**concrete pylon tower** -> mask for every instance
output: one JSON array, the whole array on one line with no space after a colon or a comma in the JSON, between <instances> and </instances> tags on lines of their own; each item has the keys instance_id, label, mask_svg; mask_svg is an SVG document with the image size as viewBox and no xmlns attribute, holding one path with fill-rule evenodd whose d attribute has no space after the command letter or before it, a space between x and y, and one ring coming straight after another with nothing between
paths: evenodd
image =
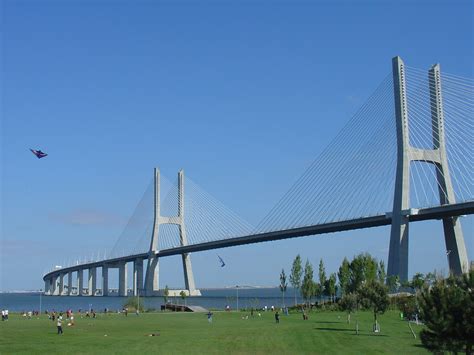
<instances>
[{"instance_id":1,"label":"concrete pylon tower","mask_svg":"<svg viewBox=\"0 0 474 355\"><path fill-rule=\"evenodd\" d=\"M395 106L397 137L397 165L390 241L388 267L388 275L398 275L401 281L408 281L408 248L410 205L409 201L410 189L410 163L415 160L433 164L437 166L437 179L440 197L440 204L447 204L456 203L449 173L444 136L444 120L442 104L440 69L439 65L433 66L429 72L429 84L431 107L433 143L433 149L423 149L412 147L409 141L408 105L406 87L406 76L404 63L400 57L394 57L392 63L394 86ZM456 274L468 271L468 260L460 223L457 217L443 219L444 231L450 271Z\"/></svg>"},{"instance_id":2,"label":"concrete pylon tower","mask_svg":"<svg viewBox=\"0 0 474 355\"><path fill-rule=\"evenodd\" d=\"M430 100L431 104L432 129L433 141L433 148L439 151L440 161L436 168L439 195L441 205L455 203L455 196L449 171L445 141L444 126L444 116L441 85L441 79L440 64L432 65L429 71ZM458 216L443 219L443 225L449 268L451 273L458 274L469 272L469 264L460 220Z\"/></svg>"},{"instance_id":3,"label":"concrete pylon tower","mask_svg":"<svg viewBox=\"0 0 474 355\"><path fill-rule=\"evenodd\" d=\"M178 174L178 194L179 199L178 208L179 230L180 240L181 246L189 245L188 244L184 219L184 171L180 170ZM196 293L194 278L192 270L191 259L189 253L184 253L186 254L182 254L182 259L184 275L185 287L188 291L190 295L195 295Z\"/></svg>"},{"instance_id":4,"label":"concrete pylon tower","mask_svg":"<svg viewBox=\"0 0 474 355\"><path fill-rule=\"evenodd\" d=\"M154 226L150 246L146 273L145 282L145 294L148 296L156 295L159 290L159 261L156 255L158 252L158 246L159 226L163 224L173 224L178 226L181 247L182 246L188 245L184 220L184 172L182 169L178 174L178 215L169 217L161 216L160 209L160 173L159 169L155 168L155 175L154 218ZM184 273L185 287L189 295L200 295L200 291L196 290L193 275L190 255L186 252L182 257Z\"/></svg>"}]
</instances>

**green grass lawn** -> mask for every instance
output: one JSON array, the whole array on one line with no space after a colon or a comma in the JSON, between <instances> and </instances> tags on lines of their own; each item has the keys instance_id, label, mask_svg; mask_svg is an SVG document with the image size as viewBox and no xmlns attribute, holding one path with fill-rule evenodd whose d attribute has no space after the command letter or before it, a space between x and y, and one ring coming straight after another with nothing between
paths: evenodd
<instances>
[{"instance_id":1,"label":"green grass lawn","mask_svg":"<svg viewBox=\"0 0 474 355\"><path fill-rule=\"evenodd\" d=\"M380 316L381 334L371 333L372 321L372 314L368 312L360 312L352 318L351 324L347 324L345 314L340 312L314 312L309 314L309 320L303 321L301 314L297 313L281 317L280 324L275 324L273 312L263 312L261 317L241 319L249 313L239 312L214 312L212 325L208 323L206 315L201 313L149 313L138 316L130 313L128 317L116 314L105 315L101 314L94 319L76 317L76 327L68 327L64 321L64 335L56 335L56 324L43 315L38 319L24 319L17 314L10 315L10 321L0 323L0 354L15 354L19 353L38 354L81 354L150 352L167 354L174 353L255 353L289 354L320 353L333 354L426 353L419 340L418 333L422 327L413 325L418 339L414 339L406 322L399 319L398 312L390 312ZM359 321L359 336L355 332L355 319ZM159 336L148 336L152 333L159 333Z\"/></svg>"}]
</instances>

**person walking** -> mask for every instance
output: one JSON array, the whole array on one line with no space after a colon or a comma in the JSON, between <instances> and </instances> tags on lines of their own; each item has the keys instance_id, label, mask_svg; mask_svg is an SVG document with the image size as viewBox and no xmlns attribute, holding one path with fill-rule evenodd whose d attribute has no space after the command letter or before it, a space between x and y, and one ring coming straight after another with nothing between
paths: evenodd
<instances>
[{"instance_id":1,"label":"person walking","mask_svg":"<svg viewBox=\"0 0 474 355\"><path fill-rule=\"evenodd\" d=\"M57 319L57 332L58 336L59 334L63 334L62 323L62 315L59 315Z\"/></svg>"}]
</instances>

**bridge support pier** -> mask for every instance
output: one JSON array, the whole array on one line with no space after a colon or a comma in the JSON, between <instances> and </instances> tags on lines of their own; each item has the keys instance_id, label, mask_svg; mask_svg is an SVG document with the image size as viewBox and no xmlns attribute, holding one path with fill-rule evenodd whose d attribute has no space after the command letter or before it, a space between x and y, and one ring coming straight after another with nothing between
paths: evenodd
<instances>
[{"instance_id":1,"label":"bridge support pier","mask_svg":"<svg viewBox=\"0 0 474 355\"><path fill-rule=\"evenodd\" d=\"M145 281L145 296L151 296L156 295L159 290L159 258L154 255L150 255L148 259L147 266Z\"/></svg>"},{"instance_id":2,"label":"bridge support pier","mask_svg":"<svg viewBox=\"0 0 474 355\"><path fill-rule=\"evenodd\" d=\"M119 265L119 296L126 297L127 295L127 263L122 261Z\"/></svg>"},{"instance_id":3,"label":"bridge support pier","mask_svg":"<svg viewBox=\"0 0 474 355\"><path fill-rule=\"evenodd\" d=\"M102 296L108 296L109 294L108 275L108 265L104 264L102 267Z\"/></svg>"},{"instance_id":4,"label":"bridge support pier","mask_svg":"<svg viewBox=\"0 0 474 355\"><path fill-rule=\"evenodd\" d=\"M199 290L196 290L194 280L192 269L191 260L190 255L187 253L182 255L182 259L184 274L185 287L188 291L190 296L196 295L200 295L200 294Z\"/></svg>"},{"instance_id":5,"label":"bridge support pier","mask_svg":"<svg viewBox=\"0 0 474 355\"><path fill-rule=\"evenodd\" d=\"M429 72L429 83L432 123L433 149L424 149L411 147L409 139L408 107L406 85L406 76L404 64L400 57L394 57L392 62L394 85L395 107L397 134L397 165L389 252L388 269L388 276L395 275L402 281L408 281L408 258L410 205L409 201L410 189L410 162L417 161L434 164L437 168L437 180L441 205L455 203L455 199L449 172L447 158L444 135L444 122L441 92L441 82L439 65L433 66ZM468 260L460 223L455 216L454 218L443 219L443 224L450 272L458 274L468 271Z\"/></svg>"},{"instance_id":6,"label":"bridge support pier","mask_svg":"<svg viewBox=\"0 0 474 355\"><path fill-rule=\"evenodd\" d=\"M84 277L83 269L79 269L77 272L77 287L78 291L77 295L80 296L82 296L83 288L83 275Z\"/></svg>"},{"instance_id":7,"label":"bridge support pier","mask_svg":"<svg viewBox=\"0 0 474 355\"><path fill-rule=\"evenodd\" d=\"M63 296L64 288L64 278L65 274L64 273L60 273L59 276L59 288L58 292L59 296Z\"/></svg>"},{"instance_id":8,"label":"bridge support pier","mask_svg":"<svg viewBox=\"0 0 474 355\"><path fill-rule=\"evenodd\" d=\"M69 271L68 274L68 287L67 296L71 296L72 294L72 271Z\"/></svg>"},{"instance_id":9,"label":"bridge support pier","mask_svg":"<svg viewBox=\"0 0 474 355\"><path fill-rule=\"evenodd\" d=\"M58 278L57 276L53 276L51 279L51 286L50 290L51 295L58 295Z\"/></svg>"},{"instance_id":10,"label":"bridge support pier","mask_svg":"<svg viewBox=\"0 0 474 355\"><path fill-rule=\"evenodd\" d=\"M159 291L159 261L155 254L158 252L158 244L159 226L162 224L173 224L179 227L180 246L186 246L188 244L184 219L184 172L182 169L178 174L178 216L168 217L161 216L160 211L160 174L159 169L155 169L154 224L152 238L150 245L145 281L145 292L147 296L151 296L155 294ZM189 254L182 254L185 287L189 295L200 295L200 291L195 288L194 278L192 270L191 260Z\"/></svg>"},{"instance_id":11,"label":"bridge support pier","mask_svg":"<svg viewBox=\"0 0 474 355\"><path fill-rule=\"evenodd\" d=\"M45 279L44 282L44 295L49 295L50 293L49 294L50 290L49 292L50 286L50 279Z\"/></svg>"},{"instance_id":12,"label":"bridge support pier","mask_svg":"<svg viewBox=\"0 0 474 355\"><path fill-rule=\"evenodd\" d=\"M143 259L136 259L133 264L133 294L134 296L138 296L140 294L144 295L143 294Z\"/></svg>"},{"instance_id":13,"label":"bridge support pier","mask_svg":"<svg viewBox=\"0 0 474 355\"><path fill-rule=\"evenodd\" d=\"M91 267L93 268L89 268L88 283L88 295L91 296L95 296L96 292L97 282L97 271L95 267Z\"/></svg>"}]
</instances>

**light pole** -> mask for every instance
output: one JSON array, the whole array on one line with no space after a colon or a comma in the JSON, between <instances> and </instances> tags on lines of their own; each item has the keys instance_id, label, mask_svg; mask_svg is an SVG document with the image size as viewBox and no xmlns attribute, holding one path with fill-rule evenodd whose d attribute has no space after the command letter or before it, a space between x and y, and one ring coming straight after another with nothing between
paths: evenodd
<instances>
[{"instance_id":1,"label":"light pole","mask_svg":"<svg viewBox=\"0 0 474 355\"><path fill-rule=\"evenodd\" d=\"M240 286L236 285L236 309L238 313L239 310L239 287Z\"/></svg>"},{"instance_id":2,"label":"light pole","mask_svg":"<svg viewBox=\"0 0 474 355\"><path fill-rule=\"evenodd\" d=\"M42 289L40 289L40 301L39 310L39 314L41 317L42 307Z\"/></svg>"},{"instance_id":3,"label":"light pole","mask_svg":"<svg viewBox=\"0 0 474 355\"><path fill-rule=\"evenodd\" d=\"M136 313L138 316L139 312L140 306L139 292L139 288L137 286L137 308Z\"/></svg>"}]
</instances>

